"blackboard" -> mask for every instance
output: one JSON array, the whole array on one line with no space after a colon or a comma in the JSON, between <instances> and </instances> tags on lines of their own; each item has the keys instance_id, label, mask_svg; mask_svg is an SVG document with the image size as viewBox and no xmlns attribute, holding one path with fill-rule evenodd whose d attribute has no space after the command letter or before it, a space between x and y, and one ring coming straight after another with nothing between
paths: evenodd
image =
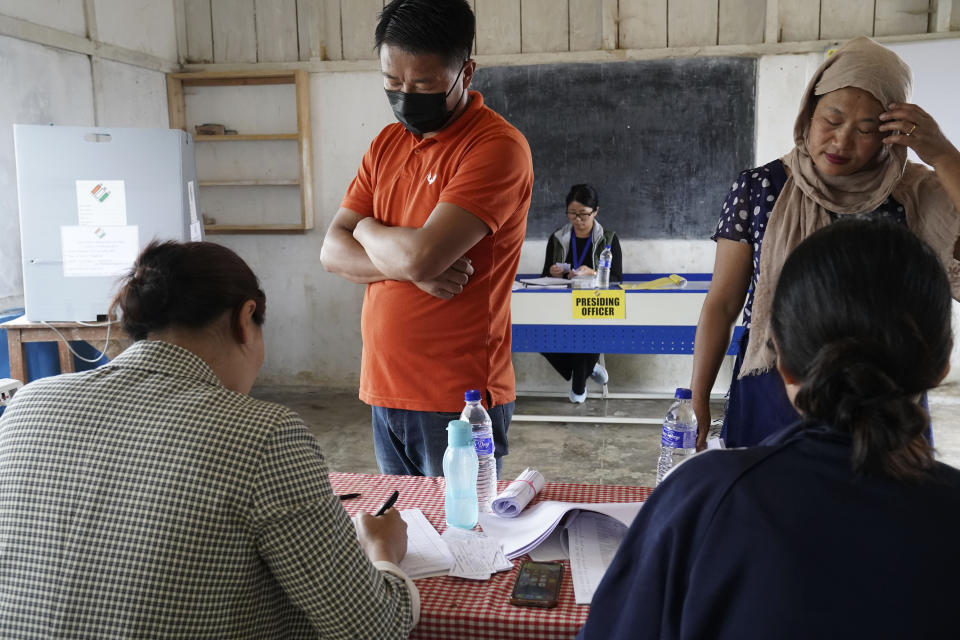
<instances>
[{"instance_id":1,"label":"blackboard","mask_svg":"<svg viewBox=\"0 0 960 640\"><path fill-rule=\"evenodd\" d=\"M566 221L564 199L571 185L588 181L599 191L600 222L624 239L708 238L719 219L721 203L738 172L752 167L754 154L756 63L754 58L702 57L696 58L479 68L471 87L483 93L485 103L524 133L532 150L535 177L527 238L543 238Z\"/></svg>"}]
</instances>

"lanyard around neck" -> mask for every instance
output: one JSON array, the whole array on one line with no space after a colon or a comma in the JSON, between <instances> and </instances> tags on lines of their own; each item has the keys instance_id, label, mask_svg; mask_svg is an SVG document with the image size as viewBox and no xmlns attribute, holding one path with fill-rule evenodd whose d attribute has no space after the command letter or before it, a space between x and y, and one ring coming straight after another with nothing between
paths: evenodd
<instances>
[{"instance_id":1,"label":"lanyard around neck","mask_svg":"<svg viewBox=\"0 0 960 640\"><path fill-rule=\"evenodd\" d=\"M577 255L575 230L571 229L571 254L573 261L573 269L578 269L583 264L592 243L592 233L587 237L586 242L579 256Z\"/></svg>"}]
</instances>

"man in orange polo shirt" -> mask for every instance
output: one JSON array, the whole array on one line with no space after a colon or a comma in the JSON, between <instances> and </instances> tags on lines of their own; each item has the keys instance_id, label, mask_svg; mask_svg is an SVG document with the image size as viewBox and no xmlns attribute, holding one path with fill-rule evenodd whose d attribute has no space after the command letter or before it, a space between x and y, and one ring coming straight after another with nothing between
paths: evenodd
<instances>
[{"instance_id":1,"label":"man in orange polo shirt","mask_svg":"<svg viewBox=\"0 0 960 640\"><path fill-rule=\"evenodd\" d=\"M383 9L375 34L387 97L399 122L385 127L370 146L324 238L321 257L325 269L366 286L361 323L363 339L360 398L372 406L374 441L378 463L383 474L442 475L442 456L447 444L446 424L460 415L465 390L479 388L492 419L497 463L507 452L507 430L513 413L515 385L511 356L510 296L524 236L533 180L532 160L528 144L522 134L484 104L480 93L468 91L477 65L471 57L476 19L466 0L393 0Z\"/></svg>"}]
</instances>

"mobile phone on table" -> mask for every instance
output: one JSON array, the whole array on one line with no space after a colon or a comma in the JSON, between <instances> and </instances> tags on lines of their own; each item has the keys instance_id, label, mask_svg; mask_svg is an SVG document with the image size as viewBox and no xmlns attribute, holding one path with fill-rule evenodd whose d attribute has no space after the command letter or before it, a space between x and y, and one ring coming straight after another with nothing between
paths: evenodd
<instances>
[{"instance_id":1,"label":"mobile phone on table","mask_svg":"<svg viewBox=\"0 0 960 640\"><path fill-rule=\"evenodd\" d=\"M540 562L526 561L522 565L514 586L510 601L512 605L551 608L557 606L563 572L563 562Z\"/></svg>"}]
</instances>

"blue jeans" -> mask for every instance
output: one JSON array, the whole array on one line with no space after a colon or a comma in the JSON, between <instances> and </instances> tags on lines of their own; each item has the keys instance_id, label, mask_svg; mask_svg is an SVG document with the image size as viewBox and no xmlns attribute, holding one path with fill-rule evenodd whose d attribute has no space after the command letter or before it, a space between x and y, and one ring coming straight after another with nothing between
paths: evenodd
<instances>
[{"instance_id":1,"label":"blue jeans","mask_svg":"<svg viewBox=\"0 0 960 640\"><path fill-rule=\"evenodd\" d=\"M450 421L459 419L460 413L436 412L423 412L372 406L372 422L375 453L381 473L394 475L443 476L442 460L447 446L447 426ZM508 453L507 432L514 410L515 402L491 407L489 413L491 417L498 477L501 469L501 458Z\"/></svg>"}]
</instances>

